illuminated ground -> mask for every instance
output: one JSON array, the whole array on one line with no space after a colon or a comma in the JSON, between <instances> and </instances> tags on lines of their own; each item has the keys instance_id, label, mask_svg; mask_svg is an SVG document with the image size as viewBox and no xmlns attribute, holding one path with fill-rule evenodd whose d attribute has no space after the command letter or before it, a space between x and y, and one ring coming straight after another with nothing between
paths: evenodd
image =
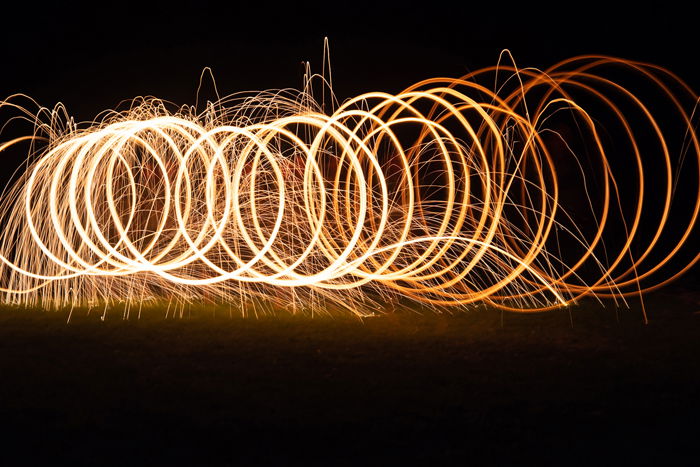
<instances>
[{"instance_id":1,"label":"illuminated ground","mask_svg":"<svg viewBox=\"0 0 700 467\"><path fill-rule=\"evenodd\" d=\"M391 315L367 320L288 317L245 320L200 315L176 321L147 317L137 322L76 316L68 326L64 315L0 309L0 465L38 463L89 465L284 465L303 460L308 465L361 465L466 461L478 465L498 463L579 464L687 464L694 460L700 403L700 301L693 290L678 288L648 297L651 324L644 327L639 310L615 310L588 305L573 310L573 329L567 313L519 316L486 310L454 316Z\"/></svg>"}]
</instances>

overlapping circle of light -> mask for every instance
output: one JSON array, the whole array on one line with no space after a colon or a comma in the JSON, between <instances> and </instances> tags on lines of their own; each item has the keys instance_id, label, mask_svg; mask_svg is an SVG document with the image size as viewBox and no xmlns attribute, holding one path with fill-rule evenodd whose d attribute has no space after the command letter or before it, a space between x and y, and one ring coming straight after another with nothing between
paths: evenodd
<instances>
[{"instance_id":1,"label":"overlapping circle of light","mask_svg":"<svg viewBox=\"0 0 700 467\"><path fill-rule=\"evenodd\" d=\"M51 305L163 299L241 301L254 297L281 304L298 298L310 307L333 303L361 314L379 303L420 302L434 307L486 303L513 311L549 310L586 296L621 297L659 287L688 270L699 259L693 245L700 195L689 201L677 221L671 208L680 168L691 183L697 183L699 149L694 112L697 95L674 75L660 67L605 57L579 57L543 71L502 66L481 70L459 79L435 78L421 82L396 95L372 91L340 104L331 112L322 112L310 91L266 93L222 99L200 114L184 107L172 112L158 99L141 99L128 109L82 127L58 124L57 110L46 124L36 115L36 133L7 141L2 151L30 142L32 155L25 171L4 194L0 208L3 226L0 242L0 289L6 302ZM608 68L624 69L653 88L675 116L674 134L667 133L653 106L603 73ZM681 156L668 147L671 135L683 143ZM10 99L0 103L1 108L29 112ZM603 127L593 110L607 116L612 125ZM684 261L673 263L685 247Z\"/></svg>"}]
</instances>

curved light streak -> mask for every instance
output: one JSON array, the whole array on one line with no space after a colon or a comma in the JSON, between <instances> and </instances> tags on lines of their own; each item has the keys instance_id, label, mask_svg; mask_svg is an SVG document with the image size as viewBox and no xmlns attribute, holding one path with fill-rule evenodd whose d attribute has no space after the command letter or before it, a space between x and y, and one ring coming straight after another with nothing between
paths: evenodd
<instances>
[{"instance_id":1,"label":"curved light streak","mask_svg":"<svg viewBox=\"0 0 700 467\"><path fill-rule=\"evenodd\" d=\"M34 132L0 144L0 152L30 147L27 165L0 199L0 291L4 302L49 307L157 300L243 303L253 298L283 306L293 301L316 310L335 305L363 316L385 306L419 302L434 308L484 303L510 311L542 311L564 306L587 296L619 299L656 289L679 277L698 261L696 224L700 207L700 145L696 132L698 95L673 73L654 65L601 56L585 56L567 60L543 71L500 64L459 78L435 78L422 81L397 94L370 92L346 101L327 114L314 99L311 84L302 90L228 96L199 113L188 107L173 110L157 99L138 98L126 112L111 111L89 124L73 125L62 106L33 113L18 102L27 97L19 95L0 101L0 111L15 113L4 121L30 121ZM647 95L608 77L623 70L635 85L654 89L654 101L644 101ZM686 193L680 203L673 194Z\"/></svg>"}]
</instances>

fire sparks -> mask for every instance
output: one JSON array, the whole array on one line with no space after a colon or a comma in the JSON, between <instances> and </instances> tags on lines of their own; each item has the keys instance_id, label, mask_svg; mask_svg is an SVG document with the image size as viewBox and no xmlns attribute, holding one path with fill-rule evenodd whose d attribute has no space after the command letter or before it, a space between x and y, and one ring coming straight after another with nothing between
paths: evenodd
<instances>
[{"instance_id":1,"label":"fire sparks","mask_svg":"<svg viewBox=\"0 0 700 467\"><path fill-rule=\"evenodd\" d=\"M691 268L699 259L694 235L700 203L698 192L700 145L695 131L697 94L673 74L656 66L607 57L589 56L567 60L543 71L499 65L457 79L439 78L422 81L399 93L369 92L324 112L308 86L303 90L234 95L210 104L203 113L187 107L175 109L156 99L138 99L127 111L113 112L89 124L73 125L60 108L30 112L16 95L0 103L1 112L14 112L35 123L35 133L0 144L1 152L29 147L27 167L6 190L0 203L0 291L5 302L45 307L154 300L241 302L253 298L284 306L293 300L319 310L331 303L363 316L387 305L417 302L436 308L482 303L512 311L541 311L560 307L586 296L622 299L662 286ZM650 104L621 80L608 77L611 72L653 89L658 96ZM676 208L674 194L681 183L692 196ZM660 117L656 102L668 107Z\"/></svg>"}]
</instances>

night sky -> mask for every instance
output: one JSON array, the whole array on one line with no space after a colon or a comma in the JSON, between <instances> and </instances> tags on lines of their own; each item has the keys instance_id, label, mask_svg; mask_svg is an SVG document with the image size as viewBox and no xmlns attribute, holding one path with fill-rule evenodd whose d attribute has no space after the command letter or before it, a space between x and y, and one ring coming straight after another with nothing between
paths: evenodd
<instances>
[{"instance_id":1,"label":"night sky","mask_svg":"<svg viewBox=\"0 0 700 467\"><path fill-rule=\"evenodd\" d=\"M320 71L323 37L330 39L335 89L341 100L369 90L396 92L420 79L441 75L456 77L468 71L495 64L502 49L510 48L520 66L548 67L559 60L583 53L607 54L656 63L672 69L697 89L695 18L670 1L634 8L610 7L614 2L569 2L554 6L532 2L520 2L516 7L495 2L458 2L461 6L447 6L447 2L430 2L414 8L406 4L387 5L380 2L328 2L316 4L290 2L281 7L262 2L213 2L199 1L162 4L107 2L41 5L22 1L4 9L0 40L1 73L0 96L22 91L49 107L61 100L78 120L91 119L96 113L139 95L152 95L181 104L193 104L200 73L206 65L213 69L220 93L301 86L302 61L310 61L315 71Z\"/></svg>"}]
</instances>

